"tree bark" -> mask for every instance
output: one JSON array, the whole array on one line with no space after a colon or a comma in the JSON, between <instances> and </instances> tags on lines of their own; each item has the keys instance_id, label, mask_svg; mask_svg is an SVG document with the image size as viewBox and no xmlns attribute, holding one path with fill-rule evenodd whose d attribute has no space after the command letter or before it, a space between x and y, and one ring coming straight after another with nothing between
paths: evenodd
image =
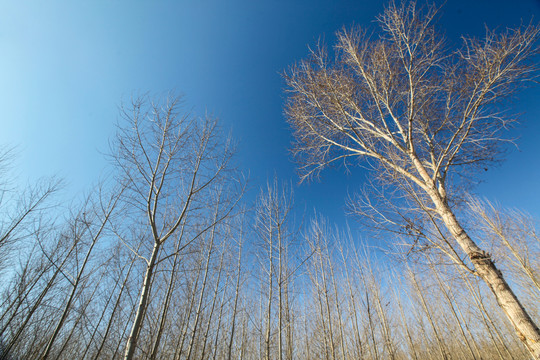
<instances>
[{"instance_id":1,"label":"tree bark","mask_svg":"<svg viewBox=\"0 0 540 360\"><path fill-rule=\"evenodd\" d=\"M430 189L429 194L435 205L437 210L448 230L470 259L475 268L477 274L488 286L496 298L497 302L512 324L519 338L526 346L535 359L540 359L540 331L514 293L493 261L490 254L480 249L463 228L447 203L443 201L438 193L435 189Z\"/></svg>"},{"instance_id":2,"label":"tree bark","mask_svg":"<svg viewBox=\"0 0 540 360\"><path fill-rule=\"evenodd\" d=\"M146 273L137 311L130 333L125 351L124 360L132 360L135 352L139 333L142 326L144 315L150 292L151 283L155 266L156 259L160 249L160 244L155 241L150 260L148 262Z\"/></svg>"}]
</instances>

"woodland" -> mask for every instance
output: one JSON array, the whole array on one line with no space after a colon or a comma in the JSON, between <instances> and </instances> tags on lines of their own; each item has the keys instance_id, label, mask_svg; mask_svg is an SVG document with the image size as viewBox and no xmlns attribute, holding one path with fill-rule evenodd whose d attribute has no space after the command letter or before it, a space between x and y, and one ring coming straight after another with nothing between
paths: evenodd
<instances>
[{"instance_id":1,"label":"woodland","mask_svg":"<svg viewBox=\"0 0 540 360\"><path fill-rule=\"evenodd\" d=\"M0 156L0 360L31 359L333 359L418 359L540 359L540 236L537 220L523 210L506 209L473 193L478 173L502 160L510 142L506 130L516 119L507 101L537 80L539 27L533 23L501 31L488 31L483 39L464 37L460 48L451 48L437 29L438 6L391 3L377 19L376 30L345 29L337 33L336 43L311 49L310 56L284 71L285 115L294 138L290 157L297 165L300 183L319 180L320 172L337 171L333 165L365 166L370 178L347 204L350 227L339 227L326 221L323 208L316 215L303 213L295 205L294 185L275 176L260 188L255 200L246 195L251 184L235 157L235 142L216 118L186 112L181 97L142 95L122 105L116 133L107 156L114 173L69 204L60 203L61 179L45 178L21 191L11 181L16 150L3 147Z\"/></svg>"}]
</instances>

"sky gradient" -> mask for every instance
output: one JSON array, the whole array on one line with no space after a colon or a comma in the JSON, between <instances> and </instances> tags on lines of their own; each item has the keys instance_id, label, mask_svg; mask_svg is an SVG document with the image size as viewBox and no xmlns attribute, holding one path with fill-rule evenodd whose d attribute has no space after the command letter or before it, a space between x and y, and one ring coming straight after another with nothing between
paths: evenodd
<instances>
[{"instance_id":1,"label":"sky gradient","mask_svg":"<svg viewBox=\"0 0 540 360\"><path fill-rule=\"evenodd\" d=\"M67 181L66 194L77 194L87 189L106 172L108 145L118 118L118 106L138 94L166 95L169 90L185 95L185 110L201 115L207 112L220 118L224 127L238 143L238 162L244 172L249 173L251 187L256 190L275 174L283 181L298 182L288 150L292 138L283 114L284 84L281 75L289 66L307 56L309 46L315 45L319 38L332 45L336 30L354 25L370 27L387 2L367 1L293 1L279 0L257 1L118 1L4 1L0 3L0 143L18 147L18 157L15 163L18 183L25 184L43 176L59 175ZM512 131L520 150L511 149L506 162L499 167L488 171L476 192L506 206L518 207L540 217L540 91L538 87L522 91L512 105L512 112L521 113L521 125ZM502 1L479 0L475 1L448 0L442 11L439 24L450 40L457 43L462 33L482 37L485 25L503 30L540 17L540 2L536 0ZM361 186L364 171L357 169L346 175L342 169L327 169L322 173L321 182L300 185L295 191L297 204L311 213L314 208L334 221L342 221L345 198Z\"/></svg>"}]
</instances>

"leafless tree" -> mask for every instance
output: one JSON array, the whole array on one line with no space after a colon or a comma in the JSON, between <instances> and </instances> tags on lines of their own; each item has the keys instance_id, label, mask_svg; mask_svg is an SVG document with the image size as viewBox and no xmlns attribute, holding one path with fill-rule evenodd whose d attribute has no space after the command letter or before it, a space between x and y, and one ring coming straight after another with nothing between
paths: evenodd
<instances>
[{"instance_id":1,"label":"leafless tree","mask_svg":"<svg viewBox=\"0 0 540 360\"><path fill-rule=\"evenodd\" d=\"M533 24L498 34L487 29L485 39L464 38L462 47L454 51L449 50L442 35L436 31L434 24L438 9L433 5L420 9L413 2L399 6L391 4L378 19L381 30L375 36L358 29L340 31L337 35L336 59L332 62L323 48L312 52L312 57L291 68L286 77L290 95L286 111L296 139L294 150L302 180L317 175L322 168L337 161L343 161L347 164L363 159L376 171L380 196L378 204L368 198L356 199L353 210L376 221L377 226L417 238L415 245L439 248L455 263L468 268L487 284L518 335L534 357L540 358L540 331L504 278L491 257L468 232L464 222L457 217L463 179L457 175L485 168L501 158L501 152L504 148L504 131L512 120L502 106L505 99L536 76L535 58L540 29Z\"/></svg>"},{"instance_id":2,"label":"leafless tree","mask_svg":"<svg viewBox=\"0 0 540 360\"><path fill-rule=\"evenodd\" d=\"M125 123L120 124L113 148L112 158L119 173L119 180L125 188L122 200L126 207L126 217L117 224L116 232L119 239L146 264L136 312L125 348L125 359L133 359L151 296L153 280L159 267L171 263L166 261L187 248L228 217L240 197L241 190L236 189L230 166L232 148L227 139L220 136L217 121L209 116L202 118L180 113L180 98L174 97L153 101L147 95L134 100L131 109L122 108L122 113ZM135 226L140 229L140 238L144 240L144 245L137 251L132 240L126 237L124 229Z\"/></svg>"},{"instance_id":3,"label":"leafless tree","mask_svg":"<svg viewBox=\"0 0 540 360\"><path fill-rule=\"evenodd\" d=\"M540 236L537 229L538 224L536 220L522 211L514 210L506 210L485 200L481 201L477 199L469 198L467 202L470 209L469 213L471 218L475 220L475 227L485 240L486 245L491 247L498 258L506 260L503 264L507 267L508 271L517 272L515 278L520 280L523 284L523 288L528 290L530 297L540 301L540 259L536 256L540 251Z\"/></svg>"},{"instance_id":4,"label":"leafless tree","mask_svg":"<svg viewBox=\"0 0 540 360\"><path fill-rule=\"evenodd\" d=\"M74 256L75 264L73 273L67 273L67 278L70 288L59 319L53 332L49 339L46 347L41 359L45 360L50 356L53 346L63 327L70 313L73 309L73 305L76 299L80 289L88 279L86 271L90 264L97 244L104 236L105 231L110 219L113 215L118 200L122 194L122 188L112 192L114 193L107 201L100 186L96 192L97 201L91 198L87 198L80 210L73 218L73 220L70 224L72 237L80 253L85 252L80 260L78 256ZM85 312L79 311L79 316ZM103 261L98 265L104 265ZM93 300L93 296L90 296L90 300ZM65 343L69 343L69 338ZM56 357L60 356L59 352Z\"/></svg>"},{"instance_id":5,"label":"leafless tree","mask_svg":"<svg viewBox=\"0 0 540 360\"><path fill-rule=\"evenodd\" d=\"M242 221L238 227L238 237L236 242L238 247L237 253L237 257L236 274L233 274L236 276L233 301L232 312L230 320L230 331L229 338L227 341L227 351L226 349L227 357L223 356L228 360L232 360L233 346L236 334L235 333L237 326L237 321L239 309L239 304L241 287L242 271L242 252L244 244L244 217L240 217L241 221ZM217 348L216 351L217 354Z\"/></svg>"},{"instance_id":6,"label":"leafless tree","mask_svg":"<svg viewBox=\"0 0 540 360\"><path fill-rule=\"evenodd\" d=\"M0 271L4 270L9 264L9 254L13 254L13 248L20 244L24 239L32 236L37 224L41 219L43 212L55 206L49 199L62 187L62 182L57 179L41 179L35 185L26 187L25 189L18 189L11 179L13 172L11 168L15 155L14 149L0 147Z\"/></svg>"},{"instance_id":7,"label":"leafless tree","mask_svg":"<svg viewBox=\"0 0 540 360\"><path fill-rule=\"evenodd\" d=\"M264 350L262 356L267 360L271 359L271 353L277 353L276 358L280 360L284 358L290 359L293 351L292 336L292 325L290 317L290 291L294 269L291 262L289 250L294 239L295 233L291 212L293 208L293 193L291 188L285 185L279 185L276 177L272 183L268 183L266 189L260 193L255 209L255 224L254 228L256 240L258 245L256 254L261 271L260 284L267 288L262 290L261 298L266 304L260 303L264 313L264 319L261 318L264 341ZM277 333L277 352L272 350L272 333ZM275 329L274 323L277 316L277 329Z\"/></svg>"}]
</instances>

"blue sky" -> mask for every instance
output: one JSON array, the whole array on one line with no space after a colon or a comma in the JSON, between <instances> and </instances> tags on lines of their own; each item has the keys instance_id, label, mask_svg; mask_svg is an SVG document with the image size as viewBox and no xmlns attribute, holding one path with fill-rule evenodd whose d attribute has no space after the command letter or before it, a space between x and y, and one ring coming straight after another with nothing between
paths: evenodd
<instances>
[{"instance_id":1,"label":"blue sky","mask_svg":"<svg viewBox=\"0 0 540 360\"><path fill-rule=\"evenodd\" d=\"M269 0L265 1L230 0L226 1L0 1L0 143L18 146L19 155L16 163L17 181L23 184L43 176L57 175L66 179L68 194L75 194L86 189L102 175L107 165L104 155L108 150L108 140L113 136L120 103L139 93L164 94L170 90L185 94L186 110L201 114L208 112L222 119L224 129L230 129L238 144L238 160L243 170L250 173L251 185L256 189L276 173L281 180L297 182L288 150L291 136L283 115L284 85L280 75L286 68L307 55L307 46L314 45L319 37L332 44L335 30L353 25L371 26L386 2L368 1ZM512 105L514 111L522 113L522 125L513 131L519 137L519 151L513 149L503 166L488 171L476 192L507 206L519 207L540 217L540 107L538 103L540 92L538 88L525 90ZM485 23L491 28L503 29L540 16L540 2L536 0L502 1L474 0L448 0L442 11L440 25L452 41L457 41L460 34L483 35ZM321 183L303 184L295 190L297 204L311 212L314 208L334 221L342 222L344 199L360 186L364 173L358 169L347 175L340 168L324 171Z\"/></svg>"}]
</instances>

